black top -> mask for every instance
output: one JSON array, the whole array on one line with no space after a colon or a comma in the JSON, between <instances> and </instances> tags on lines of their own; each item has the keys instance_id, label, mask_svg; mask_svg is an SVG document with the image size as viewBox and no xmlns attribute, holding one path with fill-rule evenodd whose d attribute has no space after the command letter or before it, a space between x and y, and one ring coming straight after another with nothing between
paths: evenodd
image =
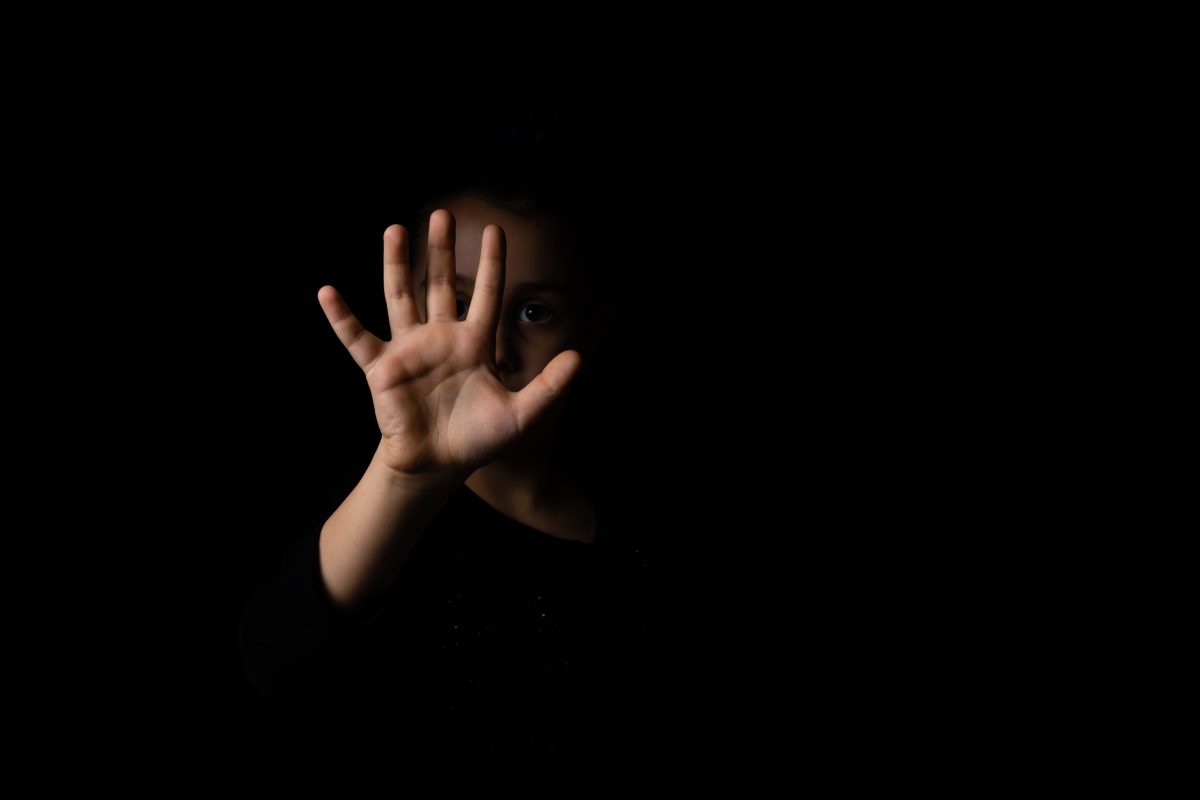
<instances>
[{"instance_id":1,"label":"black top","mask_svg":"<svg viewBox=\"0 0 1200 800\"><path fill-rule=\"evenodd\" d=\"M318 570L318 529L299 539L278 573L252 598L242 618L241 638L245 665L252 682L264 695L311 712L322 728L314 779L332 796L357 796L380 788L411 797L468 796L567 796L625 790L668 775L672 754L688 750L680 739L698 730L685 708L700 708L686 693L677 624L681 599L668 588L672 552L668 537L621 511L611 499L596 498L597 529L593 543L554 537L501 514L464 486L450 500L415 547L381 610L366 622L353 625L335 611L324 590Z\"/></svg>"}]
</instances>

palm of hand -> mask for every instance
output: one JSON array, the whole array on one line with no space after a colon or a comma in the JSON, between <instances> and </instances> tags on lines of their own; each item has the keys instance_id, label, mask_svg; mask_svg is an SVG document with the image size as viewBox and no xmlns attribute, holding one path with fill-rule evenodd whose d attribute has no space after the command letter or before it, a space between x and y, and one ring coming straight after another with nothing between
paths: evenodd
<instances>
[{"instance_id":1,"label":"palm of hand","mask_svg":"<svg viewBox=\"0 0 1200 800\"><path fill-rule=\"evenodd\" d=\"M510 393L489 367L489 341L482 335L463 335L442 329L458 323L429 323L392 342L367 371L380 430L403 471L425 471L443 464L465 467L490 461L502 447L519 435L520 425L509 398Z\"/></svg>"}]
</instances>

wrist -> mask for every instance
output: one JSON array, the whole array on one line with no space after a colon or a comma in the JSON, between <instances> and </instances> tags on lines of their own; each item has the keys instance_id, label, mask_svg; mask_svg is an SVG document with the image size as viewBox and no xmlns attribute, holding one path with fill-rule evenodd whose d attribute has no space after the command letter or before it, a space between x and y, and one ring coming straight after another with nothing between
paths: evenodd
<instances>
[{"instance_id":1,"label":"wrist","mask_svg":"<svg viewBox=\"0 0 1200 800\"><path fill-rule=\"evenodd\" d=\"M441 489L453 489L464 483L472 471L465 469L451 469L420 471L404 470L393 465L385 439L381 438L372 460L371 469L379 473L381 478L394 487L424 492Z\"/></svg>"}]
</instances>

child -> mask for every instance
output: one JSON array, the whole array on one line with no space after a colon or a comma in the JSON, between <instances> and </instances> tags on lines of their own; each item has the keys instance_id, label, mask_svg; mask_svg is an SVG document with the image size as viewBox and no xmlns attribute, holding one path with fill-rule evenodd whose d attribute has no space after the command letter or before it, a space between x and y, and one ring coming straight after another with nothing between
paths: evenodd
<instances>
[{"instance_id":1,"label":"child","mask_svg":"<svg viewBox=\"0 0 1200 800\"><path fill-rule=\"evenodd\" d=\"M625 788L635 773L662 768L667 738L680 721L668 695L680 685L668 672L662 538L616 504L611 491L571 469L561 447L563 414L581 369L593 350L595 226L559 190L526 178L517 189L483 181L441 194L417 250L426 256L411 265L409 231L396 224L384 231L384 289L391 331L386 342L363 328L334 287L324 286L317 297L334 331L366 376L380 432L378 447L359 483L319 530L303 538L277 575L261 589L245 610L240 636L251 681L267 696L318 711L329 724L317 776L334 792L389 788L415 796L576 795Z\"/></svg>"}]
</instances>

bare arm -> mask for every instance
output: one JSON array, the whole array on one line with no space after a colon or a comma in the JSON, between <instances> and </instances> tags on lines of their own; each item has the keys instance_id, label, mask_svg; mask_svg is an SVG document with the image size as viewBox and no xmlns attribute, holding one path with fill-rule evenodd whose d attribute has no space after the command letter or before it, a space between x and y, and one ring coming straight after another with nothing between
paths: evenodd
<instances>
[{"instance_id":1,"label":"bare arm","mask_svg":"<svg viewBox=\"0 0 1200 800\"><path fill-rule=\"evenodd\" d=\"M393 583L412 550L436 514L462 481L449 476L409 476L395 471L388 464L381 444L358 484L324 524L319 541L320 571L328 595L336 606L351 614L368 611L371 600L384 593Z\"/></svg>"},{"instance_id":2,"label":"bare arm","mask_svg":"<svg viewBox=\"0 0 1200 800\"><path fill-rule=\"evenodd\" d=\"M333 604L350 614L362 613L394 583L411 551L447 499L474 470L492 460L556 400L579 367L579 355L573 351L560 352L521 392L510 392L497 378L494 362L496 329L503 291L505 250L503 230L493 224L485 230L475 288L465 321L456 318L453 216L441 209L430 216L427 294L428 320L422 321L413 295L407 232L399 225L390 226L384 235L384 281L392 338L386 343L365 330L333 287L323 287L317 296L333 329L367 376L381 433L381 441L361 481L323 526L319 542L320 574Z\"/></svg>"}]
</instances>

